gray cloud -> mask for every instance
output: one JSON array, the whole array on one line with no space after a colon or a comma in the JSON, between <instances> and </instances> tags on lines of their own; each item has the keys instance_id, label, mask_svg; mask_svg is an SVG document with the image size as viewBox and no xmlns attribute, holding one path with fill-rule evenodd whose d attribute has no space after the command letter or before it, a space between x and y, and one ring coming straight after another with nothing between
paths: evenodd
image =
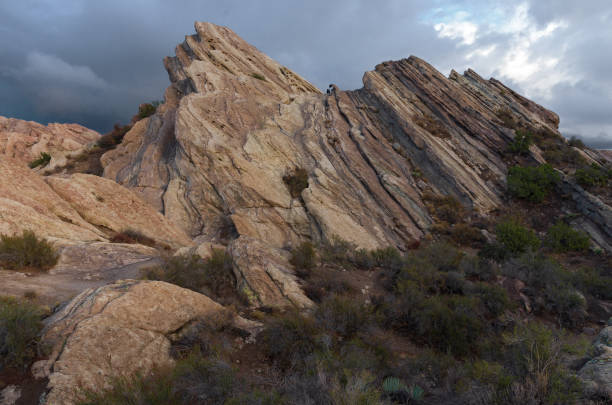
<instances>
[{"instance_id":1,"label":"gray cloud","mask_svg":"<svg viewBox=\"0 0 612 405\"><path fill-rule=\"evenodd\" d=\"M161 62L163 56L174 54L174 47L192 32L194 20L209 21L230 27L252 44L322 88L333 82L344 88L360 88L362 74L382 61L402 58L413 54L424 58L446 74L452 67L459 71L471 67L485 76L495 76L561 114L563 131L581 134L587 142L612 147L612 109L610 69L612 65L612 7L607 0L594 0L578 4L571 0L531 0L525 3L526 12L520 19L512 18L520 4L479 0L392 0L381 2L358 0L312 0L306 3L282 0L242 1L184 0L180 1L148 0L89 2L74 0L24 0L0 4L0 114L44 122L53 121L78 122L101 131L107 131L114 122L128 120L140 103L161 98L168 79ZM512 49L527 51L527 62L512 64L521 58L507 56ZM563 25L550 34L534 40L551 25L561 21ZM530 66L538 71L530 76L521 75ZM528 24L521 27L521 18Z\"/></svg>"}]
</instances>

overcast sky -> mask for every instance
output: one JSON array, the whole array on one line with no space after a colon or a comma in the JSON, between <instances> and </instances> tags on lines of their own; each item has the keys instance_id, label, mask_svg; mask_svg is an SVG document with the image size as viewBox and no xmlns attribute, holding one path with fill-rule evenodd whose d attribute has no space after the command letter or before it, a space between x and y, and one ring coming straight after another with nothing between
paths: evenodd
<instances>
[{"instance_id":1,"label":"overcast sky","mask_svg":"<svg viewBox=\"0 0 612 405\"><path fill-rule=\"evenodd\" d=\"M321 88L333 82L345 89L360 88L363 73L381 62L416 55L428 61L446 75L453 69L461 72L470 67L486 78L493 76L560 115L562 132L566 135L579 135L591 146L612 148L612 2L608 0L532 0L515 2L487 0L366 0L251 0L0 0L0 115L44 122L77 122L102 132L109 130L115 122L126 122L135 112L139 103L160 99L169 82L162 61L185 36L194 32L193 21L200 20L228 26L261 50Z\"/></svg>"}]
</instances>

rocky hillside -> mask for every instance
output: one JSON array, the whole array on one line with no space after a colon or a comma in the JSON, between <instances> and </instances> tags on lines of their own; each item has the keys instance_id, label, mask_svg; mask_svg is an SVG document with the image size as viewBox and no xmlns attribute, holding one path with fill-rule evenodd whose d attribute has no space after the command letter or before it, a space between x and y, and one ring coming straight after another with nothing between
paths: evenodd
<instances>
[{"instance_id":1,"label":"rocky hillside","mask_svg":"<svg viewBox=\"0 0 612 405\"><path fill-rule=\"evenodd\" d=\"M187 37L164 62L171 83L160 106L146 105L127 127L118 126L105 137L76 125L40 125L0 118L0 294L26 299L24 319L32 319L37 351L22 345L23 358L12 357L1 343L9 328L0 318L0 390L0 404L20 389L48 404L105 403L102 399L79 402L76 387L94 399L101 389L117 389L115 378L144 373L134 392L165 384L146 380L148 371L173 387L165 403L195 403L227 382L214 379L235 369L217 364L228 358L248 384L237 383L218 403L254 403L259 394L242 392L248 386L276 390L290 403L377 403L421 403L423 394L436 404L446 395L464 403L520 403L559 403L579 396L572 375L566 370L579 355L556 357L536 376L532 363L511 365L508 359L528 358L516 342L544 341L559 352L564 333L541 335L540 324L552 331L558 326L572 330L571 339L592 335L612 314L611 254L612 248L611 172L605 154L565 140L558 131L559 117L493 79L485 80L472 71L446 77L418 57L382 63L363 77L363 88L346 92L333 84L324 92L257 50L229 29L208 23L195 23L196 34ZM612 385L606 370L610 342L601 343L580 376L589 384L589 398L612 396ZM15 254L26 241L50 259L44 266ZM0 316L17 311L17 301L0 296ZM456 370L466 381L430 375L435 368ZM43 326L31 302L49 306ZM416 360L432 352L417 373ZM362 402L371 390L380 401ZM196 360L184 354L197 348ZM30 373L20 374L36 359Z\"/></svg>"}]
</instances>

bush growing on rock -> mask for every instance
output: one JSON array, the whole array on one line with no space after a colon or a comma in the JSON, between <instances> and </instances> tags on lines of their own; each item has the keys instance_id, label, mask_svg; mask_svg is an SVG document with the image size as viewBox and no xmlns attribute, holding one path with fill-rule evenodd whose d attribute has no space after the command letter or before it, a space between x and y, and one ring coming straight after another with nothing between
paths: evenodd
<instances>
[{"instance_id":1,"label":"bush growing on rock","mask_svg":"<svg viewBox=\"0 0 612 405\"><path fill-rule=\"evenodd\" d=\"M42 327L41 317L43 313L41 309L35 305L27 301L23 301L8 297L0 297L0 371L5 367L10 367L21 368L26 366L36 357L36 351L38 335Z\"/></svg>"},{"instance_id":2,"label":"bush growing on rock","mask_svg":"<svg viewBox=\"0 0 612 405\"><path fill-rule=\"evenodd\" d=\"M306 170L302 168L296 168L292 173L287 175L283 177L283 180L287 186L289 190L290 194L293 198L300 198L302 191L308 187L308 174Z\"/></svg>"},{"instance_id":3,"label":"bush growing on rock","mask_svg":"<svg viewBox=\"0 0 612 405\"><path fill-rule=\"evenodd\" d=\"M533 143L533 134L526 130L517 130L515 134L514 140L510 143L509 148L510 152L517 154L524 155L528 153L530 147Z\"/></svg>"},{"instance_id":4,"label":"bush growing on rock","mask_svg":"<svg viewBox=\"0 0 612 405\"><path fill-rule=\"evenodd\" d=\"M57 262L58 256L52 245L43 238L38 238L35 233L29 230L24 230L21 235L17 236L0 235L0 267L16 270L28 269L41 270L47 270L54 266Z\"/></svg>"},{"instance_id":5,"label":"bush growing on rock","mask_svg":"<svg viewBox=\"0 0 612 405\"><path fill-rule=\"evenodd\" d=\"M115 243L137 244L141 244L147 246L156 247L156 242L151 238L146 236L139 232L134 230L129 229L117 233L110 238L110 242Z\"/></svg>"},{"instance_id":6,"label":"bush growing on rock","mask_svg":"<svg viewBox=\"0 0 612 405\"><path fill-rule=\"evenodd\" d=\"M605 187L612 178L612 170L593 163L592 165L582 168L576 170L575 174L575 178L578 184L586 188L601 187Z\"/></svg>"},{"instance_id":7,"label":"bush growing on rock","mask_svg":"<svg viewBox=\"0 0 612 405\"><path fill-rule=\"evenodd\" d=\"M291 253L290 263L297 269L300 270L305 271L306 273L314 267L316 263L316 256L314 247L311 242L302 242L298 247L293 249Z\"/></svg>"},{"instance_id":8,"label":"bush growing on rock","mask_svg":"<svg viewBox=\"0 0 612 405\"><path fill-rule=\"evenodd\" d=\"M36 159L29 163L29 167L33 169L40 166L40 167L44 167L48 165L51 159L51 155L45 152L41 152L40 157Z\"/></svg>"},{"instance_id":9,"label":"bush growing on rock","mask_svg":"<svg viewBox=\"0 0 612 405\"><path fill-rule=\"evenodd\" d=\"M548 164L544 164L537 167L525 167L515 166L510 168L508 172L507 181L508 192L513 196L535 203L541 202L548 196L560 179L560 175Z\"/></svg>"}]
</instances>

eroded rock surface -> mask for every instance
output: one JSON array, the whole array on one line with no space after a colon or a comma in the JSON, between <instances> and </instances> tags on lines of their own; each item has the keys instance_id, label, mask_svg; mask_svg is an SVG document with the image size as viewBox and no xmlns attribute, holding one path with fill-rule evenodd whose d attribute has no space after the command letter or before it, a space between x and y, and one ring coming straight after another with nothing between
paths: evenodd
<instances>
[{"instance_id":1,"label":"eroded rock surface","mask_svg":"<svg viewBox=\"0 0 612 405\"><path fill-rule=\"evenodd\" d=\"M65 163L67 155L78 153L86 147L99 139L101 134L77 124L63 124L53 123L45 126L38 123L0 116L0 156L13 158L21 164L26 165L39 157L42 152L50 154L51 158L49 168Z\"/></svg>"},{"instance_id":2,"label":"eroded rock surface","mask_svg":"<svg viewBox=\"0 0 612 405\"><path fill-rule=\"evenodd\" d=\"M173 361L169 354L170 342L167 336L196 320L223 317L225 309L204 295L163 282L126 280L95 289L84 291L50 319L43 333L42 342L54 348L49 360L35 364L36 375L49 375L49 392L47 396L47 405L65 405L74 403L74 388L98 389L108 386L112 377L127 375L140 371L145 373L155 366L171 365ZM258 324L236 316L230 321L238 328L255 333L258 329Z\"/></svg>"},{"instance_id":3,"label":"eroded rock surface","mask_svg":"<svg viewBox=\"0 0 612 405\"><path fill-rule=\"evenodd\" d=\"M511 112L515 120L556 132L559 118L553 113L524 98L494 80L484 80L471 71L447 78L415 56L401 61L384 63L364 75L364 88L346 92L334 87L327 96L291 71L273 61L226 28L207 23L196 23L196 32L176 48L176 56L164 60L172 83L166 92L166 102L155 115L138 123L127 135L123 144L103 157L105 175L134 190L192 236L203 236L213 241L246 236L263 241L273 247L284 247L307 239L318 241L337 235L367 249L391 245L403 249L421 237L432 221L421 198L426 191L454 195L463 202L485 213L500 204L506 169L500 155L514 135L512 130L504 127L497 115L502 108ZM308 186L295 199L283 179L298 167L307 170Z\"/></svg>"},{"instance_id":4,"label":"eroded rock surface","mask_svg":"<svg viewBox=\"0 0 612 405\"><path fill-rule=\"evenodd\" d=\"M594 344L595 353L595 357L586 363L579 372L579 375L586 384L588 390L594 393L598 392L603 393L612 401L612 325L604 328L599 334Z\"/></svg>"}]
</instances>

